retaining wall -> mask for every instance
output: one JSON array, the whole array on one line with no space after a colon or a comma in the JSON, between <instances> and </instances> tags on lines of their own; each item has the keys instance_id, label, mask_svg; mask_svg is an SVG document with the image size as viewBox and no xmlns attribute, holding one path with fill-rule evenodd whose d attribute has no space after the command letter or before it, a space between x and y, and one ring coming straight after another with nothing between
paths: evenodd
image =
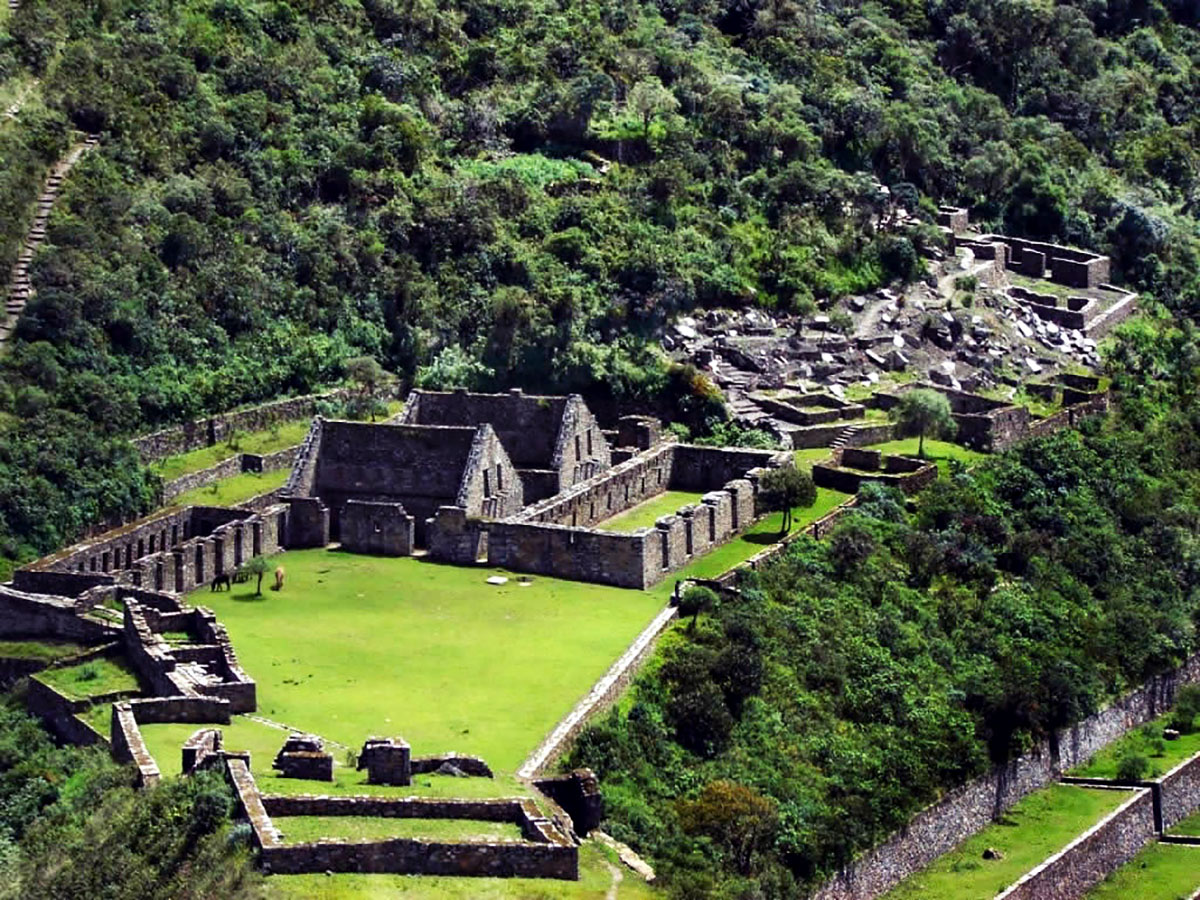
<instances>
[{"instance_id":1,"label":"retaining wall","mask_svg":"<svg viewBox=\"0 0 1200 900\"><path fill-rule=\"evenodd\" d=\"M996 900L1075 900L1131 859L1156 836L1152 798L1149 790L1140 789L1122 806L997 896Z\"/></svg>"},{"instance_id":2,"label":"retaining wall","mask_svg":"<svg viewBox=\"0 0 1200 900\"><path fill-rule=\"evenodd\" d=\"M1163 830L1169 829L1194 813L1200 806L1200 753L1178 765L1158 779L1162 821L1161 826Z\"/></svg>"},{"instance_id":3,"label":"retaining wall","mask_svg":"<svg viewBox=\"0 0 1200 900\"><path fill-rule=\"evenodd\" d=\"M1179 686L1200 682L1200 654L1196 654L1176 671L1149 680L1145 685L1101 711L1039 743L1033 751L948 793L945 798L915 815L907 825L882 844L859 857L813 894L813 900L873 900L989 824L993 819L1030 792L1057 780L1061 773L1080 764L1132 728L1152 720L1170 708Z\"/></svg>"},{"instance_id":4,"label":"retaining wall","mask_svg":"<svg viewBox=\"0 0 1200 900\"><path fill-rule=\"evenodd\" d=\"M145 463L215 444L228 439L234 431L252 432L265 430L276 424L300 419L315 415L318 401L346 399L354 393L349 389L339 389L324 393L284 399L245 409L203 418L136 438L131 441Z\"/></svg>"},{"instance_id":5,"label":"retaining wall","mask_svg":"<svg viewBox=\"0 0 1200 900\"><path fill-rule=\"evenodd\" d=\"M160 780L160 771L154 759L147 748L130 703L117 703L112 706L111 729L111 739L112 755L117 762L134 764L138 770L137 785L143 787L155 784Z\"/></svg>"}]
</instances>

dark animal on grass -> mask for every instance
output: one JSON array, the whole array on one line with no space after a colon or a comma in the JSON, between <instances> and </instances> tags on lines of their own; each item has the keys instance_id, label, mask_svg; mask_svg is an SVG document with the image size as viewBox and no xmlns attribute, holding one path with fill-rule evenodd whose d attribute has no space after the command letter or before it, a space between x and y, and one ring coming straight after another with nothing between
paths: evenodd
<instances>
[{"instance_id":1,"label":"dark animal on grass","mask_svg":"<svg viewBox=\"0 0 1200 900\"><path fill-rule=\"evenodd\" d=\"M275 569L275 583L272 589L276 591L282 590L285 578L285 571L284 567L280 566Z\"/></svg>"},{"instance_id":2,"label":"dark animal on grass","mask_svg":"<svg viewBox=\"0 0 1200 900\"><path fill-rule=\"evenodd\" d=\"M231 590L232 584L231 577L227 574L221 574L214 577L211 583L211 591L219 591L222 587L226 590Z\"/></svg>"}]
</instances>

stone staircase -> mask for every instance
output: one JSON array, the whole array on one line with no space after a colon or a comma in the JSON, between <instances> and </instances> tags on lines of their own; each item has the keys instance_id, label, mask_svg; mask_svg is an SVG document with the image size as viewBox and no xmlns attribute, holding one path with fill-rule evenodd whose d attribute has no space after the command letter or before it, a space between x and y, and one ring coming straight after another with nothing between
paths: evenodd
<instances>
[{"instance_id":1,"label":"stone staircase","mask_svg":"<svg viewBox=\"0 0 1200 900\"><path fill-rule=\"evenodd\" d=\"M99 141L98 135L89 135L84 141L76 145L54 165L46 179L43 189L37 201L34 218L12 270L4 310L4 318L0 322L0 352L4 351L20 316L33 293L29 272L34 256L46 238L48 219L68 173L85 153L95 147Z\"/></svg>"},{"instance_id":2,"label":"stone staircase","mask_svg":"<svg viewBox=\"0 0 1200 900\"><path fill-rule=\"evenodd\" d=\"M839 432L830 445L830 450L837 450L846 447L857 428L853 425L848 425Z\"/></svg>"}]
</instances>

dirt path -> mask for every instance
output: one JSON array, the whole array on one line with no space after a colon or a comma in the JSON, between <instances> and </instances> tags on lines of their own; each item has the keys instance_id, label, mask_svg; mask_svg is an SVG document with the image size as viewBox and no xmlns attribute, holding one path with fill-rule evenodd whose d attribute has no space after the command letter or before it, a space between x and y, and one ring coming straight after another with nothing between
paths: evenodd
<instances>
[{"instance_id":1,"label":"dirt path","mask_svg":"<svg viewBox=\"0 0 1200 900\"><path fill-rule=\"evenodd\" d=\"M606 900L618 900L619 887L624 878L624 874L619 867L607 862L604 863L610 871L612 878L612 882L606 893Z\"/></svg>"},{"instance_id":2,"label":"dirt path","mask_svg":"<svg viewBox=\"0 0 1200 900\"><path fill-rule=\"evenodd\" d=\"M48 219L67 175L83 155L98 144L99 137L91 134L83 141L75 145L52 168L46 179L41 193L38 198L34 217L10 277L3 318L0 322L0 355L5 351L18 319L32 295L32 287L29 275L29 269L35 254L45 240Z\"/></svg>"}]
</instances>

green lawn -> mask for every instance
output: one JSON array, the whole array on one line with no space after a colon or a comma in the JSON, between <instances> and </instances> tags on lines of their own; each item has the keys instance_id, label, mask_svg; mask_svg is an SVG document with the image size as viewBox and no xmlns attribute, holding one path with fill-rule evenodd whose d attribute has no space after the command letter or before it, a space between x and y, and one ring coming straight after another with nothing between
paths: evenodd
<instances>
[{"instance_id":1,"label":"green lawn","mask_svg":"<svg viewBox=\"0 0 1200 900\"><path fill-rule=\"evenodd\" d=\"M244 473L187 491L171 501L172 505L181 506L196 505L219 506L231 506L280 487L285 483L290 473L290 468L282 468L265 474L253 473Z\"/></svg>"},{"instance_id":2,"label":"green lawn","mask_svg":"<svg viewBox=\"0 0 1200 900\"><path fill-rule=\"evenodd\" d=\"M1200 810L1192 815L1182 820L1168 830L1170 834L1186 836L1200 837Z\"/></svg>"},{"instance_id":3,"label":"green lawn","mask_svg":"<svg viewBox=\"0 0 1200 900\"><path fill-rule=\"evenodd\" d=\"M291 817L272 817L272 822L281 832L286 842L301 843L331 838L359 841L369 841L393 838L413 838L447 842L496 841L519 842L524 840L519 826L513 823L458 819L395 818L354 816L295 816Z\"/></svg>"},{"instance_id":4,"label":"green lawn","mask_svg":"<svg viewBox=\"0 0 1200 900\"><path fill-rule=\"evenodd\" d=\"M82 645L64 641L40 640L0 640L0 658L37 660L51 662L83 652L86 648Z\"/></svg>"},{"instance_id":5,"label":"green lawn","mask_svg":"<svg viewBox=\"0 0 1200 900\"><path fill-rule=\"evenodd\" d=\"M34 676L71 699L82 699L118 691L138 691L140 686L136 676L123 659L100 658L65 668L47 669Z\"/></svg>"},{"instance_id":6,"label":"green lawn","mask_svg":"<svg viewBox=\"0 0 1200 900\"><path fill-rule=\"evenodd\" d=\"M942 475L949 473L949 461L955 459L967 465L972 465L986 458L987 455L950 442L926 439L924 446L927 461L936 462ZM916 458L920 439L912 437L872 445L866 449L877 450L889 455L900 455Z\"/></svg>"},{"instance_id":7,"label":"green lawn","mask_svg":"<svg viewBox=\"0 0 1200 900\"><path fill-rule=\"evenodd\" d=\"M831 459L832 452L830 448L825 447L796 450L793 453L796 468L811 472L812 465Z\"/></svg>"},{"instance_id":8,"label":"green lawn","mask_svg":"<svg viewBox=\"0 0 1200 900\"><path fill-rule=\"evenodd\" d=\"M311 419L305 419L280 424L273 429L236 435L232 442L225 441L206 447L162 459L151 464L150 468L166 482L186 474L209 468L229 458L244 453L266 455L301 443L309 430Z\"/></svg>"},{"instance_id":9,"label":"green lawn","mask_svg":"<svg viewBox=\"0 0 1200 900\"><path fill-rule=\"evenodd\" d=\"M658 518L673 514L682 507L699 503L705 492L678 491L669 490L604 521L596 526L598 529L617 532L632 532L644 527L653 527Z\"/></svg>"},{"instance_id":10,"label":"green lawn","mask_svg":"<svg viewBox=\"0 0 1200 900\"><path fill-rule=\"evenodd\" d=\"M423 876L337 874L333 875L271 876L267 882L270 896L311 900L419 900L557 900L650 900L664 896L647 885L635 874L622 866L613 852L592 841L585 841L579 850L580 880L576 882L542 879L466 878ZM614 885L614 869L621 874L621 883Z\"/></svg>"},{"instance_id":11,"label":"green lawn","mask_svg":"<svg viewBox=\"0 0 1200 900\"><path fill-rule=\"evenodd\" d=\"M1200 731L1182 735L1175 741L1162 740L1162 730L1169 721L1169 714L1129 732L1100 751L1084 765L1072 770L1069 774L1081 777L1116 779L1118 761L1127 754L1135 754L1145 756L1152 766L1148 777L1158 777L1185 760L1200 752Z\"/></svg>"},{"instance_id":12,"label":"green lawn","mask_svg":"<svg viewBox=\"0 0 1200 900\"><path fill-rule=\"evenodd\" d=\"M213 445L162 459L151 464L150 468L165 481L214 466L227 459L243 453L266 455L301 443L309 430L311 419L305 418L280 424L262 431L235 434L232 441L223 441ZM403 408L403 402L393 400L386 404L388 417L398 414Z\"/></svg>"},{"instance_id":13,"label":"green lawn","mask_svg":"<svg viewBox=\"0 0 1200 900\"><path fill-rule=\"evenodd\" d=\"M888 900L989 900L1028 871L1062 848L1132 796L1126 791L1088 789L1066 785L1054 785L1029 795L1005 813L1001 820L969 838L955 850L942 856L930 866L910 877L884 896ZM1002 859L984 860L982 854L987 847L1001 851Z\"/></svg>"},{"instance_id":14,"label":"green lawn","mask_svg":"<svg viewBox=\"0 0 1200 900\"><path fill-rule=\"evenodd\" d=\"M357 749L370 734L397 734L409 739L416 754L456 751L481 755L498 771L511 771L600 676L663 605L661 595L539 577L522 587L515 578L500 588L484 583L494 569L440 565L412 558L380 558L323 550L288 552L277 560L287 568L287 588L255 597L251 585L237 585L233 592L213 594L205 588L193 601L212 608L231 635L241 664L258 683L259 713L267 718L318 733Z\"/></svg>"},{"instance_id":15,"label":"green lawn","mask_svg":"<svg viewBox=\"0 0 1200 900\"><path fill-rule=\"evenodd\" d=\"M101 734L106 737L110 737L112 703L94 704L85 711L77 714L77 718L89 724Z\"/></svg>"},{"instance_id":16,"label":"green lawn","mask_svg":"<svg viewBox=\"0 0 1200 900\"><path fill-rule=\"evenodd\" d=\"M1186 900L1200 887L1200 847L1156 843L1148 847L1086 895L1088 900Z\"/></svg>"}]
</instances>

